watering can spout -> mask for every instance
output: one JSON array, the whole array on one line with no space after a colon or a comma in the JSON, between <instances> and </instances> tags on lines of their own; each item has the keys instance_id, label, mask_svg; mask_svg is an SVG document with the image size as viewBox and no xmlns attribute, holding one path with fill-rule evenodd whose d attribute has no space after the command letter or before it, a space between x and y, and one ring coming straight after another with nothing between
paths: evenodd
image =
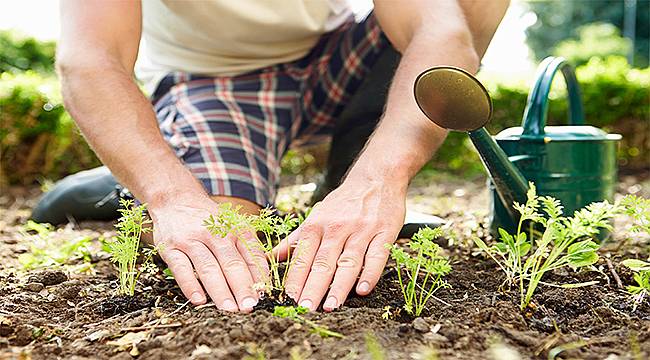
<instances>
[{"instance_id":1,"label":"watering can spout","mask_svg":"<svg viewBox=\"0 0 650 360\"><path fill-rule=\"evenodd\" d=\"M528 183L522 173L518 170L484 127L490 119L492 114L492 104L490 96L484 86L471 74L459 68L448 66L439 66L426 70L417 77L414 88L416 102L425 115L434 123L446 129L467 132L489 174L499 196L512 219L518 219L519 215L513 206L513 202L525 203L527 198Z\"/></svg>"}]
</instances>

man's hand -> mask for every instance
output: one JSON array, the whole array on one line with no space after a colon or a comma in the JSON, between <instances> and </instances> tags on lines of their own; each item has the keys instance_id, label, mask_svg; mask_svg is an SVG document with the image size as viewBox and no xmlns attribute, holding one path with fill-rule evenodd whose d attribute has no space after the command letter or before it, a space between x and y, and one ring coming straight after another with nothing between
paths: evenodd
<instances>
[{"instance_id":1,"label":"man's hand","mask_svg":"<svg viewBox=\"0 0 650 360\"><path fill-rule=\"evenodd\" d=\"M429 121L418 108L413 96L413 84L418 74L434 65L454 65L474 73L478 69L479 61L507 8L508 0L499 0L487 6L482 2L468 0L446 1L429 1L425 0L402 2L375 0L375 13L382 29L396 49L402 53L402 58L390 88L383 118L342 185L328 196L312 213L309 218L279 246L280 255L286 255L288 247L297 244L293 254L295 258L289 273L286 291L302 305L312 310L317 308L331 283L332 284L323 307L327 312L337 308L344 302L361 271L356 293L364 296L371 291L379 279L389 254L385 244L394 242L403 223L405 212L405 196L408 182L429 159L444 139L446 131Z\"/></svg>"},{"instance_id":2,"label":"man's hand","mask_svg":"<svg viewBox=\"0 0 650 360\"><path fill-rule=\"evenodd\" d=\"M287 246L291 246L292 262L286 285L286 292L302 306L315 310L327 292L324 310L329 311L336 309L344 302L358 278L356 292L361 295L367 295L374 287L380 278L389 255L389 251L385 245L394 243L402 226L405 213L406 183L394 183L369 179L359 180L350 177L344 184L330 194L315 207L305 222L284 241L278 248L282 257L286 256Z\"/></svg>"},{"instance_id":3,"label":"man's hand","mask_svg":"<svg viewBox=\"0 0 650 360\"><path fill-rule=\"evenodd\" d=\"M259 297L253 287L254 283L263 282L268 273L268 266L264 254L254 245L256 241L251 233L244 239L237 239L232 234L222 239L213 237L203 225L204 220L211 214L216 214L218 210L217 204L206 196L205 198L193 199L184 203L176 203L169 206L156 207L149 209L154 223L154 242L160 249L160 254L171 270L184 295L195 305L206 303L205 289L216 306L221 310L250 312L257 302ZM249 241L248 251L243 241Z\"/></svg>"}]
</instances>

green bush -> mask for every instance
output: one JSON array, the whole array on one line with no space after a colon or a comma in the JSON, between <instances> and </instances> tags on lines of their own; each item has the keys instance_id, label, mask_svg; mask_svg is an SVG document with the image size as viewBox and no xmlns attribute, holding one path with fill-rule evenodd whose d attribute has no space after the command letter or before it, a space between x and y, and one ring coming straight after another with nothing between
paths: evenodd
<instances>
[{"instance_id":1,"label":"green bush","mask_svg":"<svg viewBox=\"0 0 650 360\"><path fill-rule=\"evenodd\" d=\"M29 184L42 177L55 178L100 164L83 139L71 118L62 106L58 82L53 76L44 76L31 71L17 74L6 72L0 74L0 184Z\"/></svg>"},{"instance_id":2,"label":"green bush","mask_svg":"<svg viewBox=\"0 0 650 360\"><path fill-rule=\"evenodd\" d=\"M624 57L611 56L604 59L595 57L586 64L576 69L576 75L581 87L584 110L587 123L624 136L619 152L619 164L623 167L630 169L646 168L650 162L650 68L638 69L631 68ZM512 79L486 79L482 79L491 94L494 110L492 119L488 128L493 135L508 127L519 126L523 115L530 86L521 81L516 82ZM475 151L467 151L471 145L466 135L452 132L427 168L450 170L472 176L480 165L480 161ZM565 124L568 113L564 82L559 73L550 95L548 124Z\"/></svg>"},{"instance_id":3,"label":"green bush","mask_svg":"<svg viewBox=\"0 0 650 360\"><path fill-rule=\"evenodd\" d=\"M621 36L620 31L616 26L608 23L592 23L577 28L578 35L578 39L568 39L559 43L554 50L554 54L565 58L571 63L577 66L585 64L593 57L598 57L603 58L614 55L625 56L631 51L632 44L630 40Z\"/></svg>"},{"instance_id":4,"label":"green bush","mask_svg":"<svg viewBox=\"0 0 650 360\"><path fill-rule=\"evenodd\" d=\"M39 41L31 37L26 37L18 35L13 31L0 31L0 73L6 71L17 72L29 70L52 73L54 69L55 42L48 41Z\"/></svg>"}]
</instances>

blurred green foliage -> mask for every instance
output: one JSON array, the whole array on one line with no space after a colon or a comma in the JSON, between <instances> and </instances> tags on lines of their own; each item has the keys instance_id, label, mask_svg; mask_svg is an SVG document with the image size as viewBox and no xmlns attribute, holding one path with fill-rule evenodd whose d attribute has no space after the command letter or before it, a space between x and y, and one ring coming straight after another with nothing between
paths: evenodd
<instances>
[{"instance_id":1,"label":"blurred green foliage","mask_svg":"<svg viewBox=\"0 0 650 360\"><path fill-rule=\"evenodd\" d=\"M566 1L562 0L550 1L528 0L525 5L537 16L537 21L526 30L527 42L538 61L552 54L550 50L554 49L557 44L566 39L578 36L579 27L586 24L596 22L606 22L612 24L622 31L624 23L625 4L631 2L618 0L574 0ZM636 0L636 40L634 46L635 67L648 67L648 55L650 51L650 1L644 0Z\"/></svg>"},{"instance_id":2,"label":"blurred green foliage","mask_svg":"<svg viewBox=\"0 0 650 360\"><path fill-rule=\"evenodd\" d=\"M50 73L54 70L55 43L50 41L39 41L31 37L25 37L8 30L0 31L0 72L16 72L29 70Z\"/></svg>"},{"instance_id":3,"label":"blurred green foliage","mask_svg":"<svg viewBox=\"0 0 650 360\"><path fill-rule=\"evenodd\" d=\"M618 28L611 24L607 23L593 23L582 26L577 29L578 39L568 39L563 41L558 44L554 51L554 55L563 57L576 66L582 65L588 62L591 58L596 57L602 58L613 55L619 55L625 57L630 50L632 45L630 40L621 36Z\"/></svg>"},{"instance_id":4,"label":"blurred green foliage","mask_svg":"<svg viewBox=\"0 0 650 360\"><path fill-rule=\"evenodd\" d=\"M56 178L100 164L79 133L71 118L62 106L58 82L53 75L43 75L30 71L16 74L5 72L0 74L0 184L29 184L42 177Z\"/></svg>"}]
</instances>

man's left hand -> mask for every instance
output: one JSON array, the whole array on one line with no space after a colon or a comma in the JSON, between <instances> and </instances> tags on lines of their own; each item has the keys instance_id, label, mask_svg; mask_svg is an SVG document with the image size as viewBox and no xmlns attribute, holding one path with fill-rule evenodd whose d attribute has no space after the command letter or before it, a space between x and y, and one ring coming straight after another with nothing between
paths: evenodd
<instances>
[{"instance_id":1,"label":"man's left hand","mask_svg":"<svg viewBox=\"0 0 650 360\"><path fill-rule=\"evenodd\" d=\"M287 294L303 306L313 311L316 310L327 292L327 297L323 306L324 311L331 311L339 307L346 299L353 286L357 281L356 292L360 295L368 295L380 278L390 253L386 245L394 243L403 224L407 184L400 184L388 181L347 179L341 186L329 194L321 203L317 204L303 224L276 248L282 258L286 257L289 249L292 258L285 288Z\"/></svg>"}]
</instances>

